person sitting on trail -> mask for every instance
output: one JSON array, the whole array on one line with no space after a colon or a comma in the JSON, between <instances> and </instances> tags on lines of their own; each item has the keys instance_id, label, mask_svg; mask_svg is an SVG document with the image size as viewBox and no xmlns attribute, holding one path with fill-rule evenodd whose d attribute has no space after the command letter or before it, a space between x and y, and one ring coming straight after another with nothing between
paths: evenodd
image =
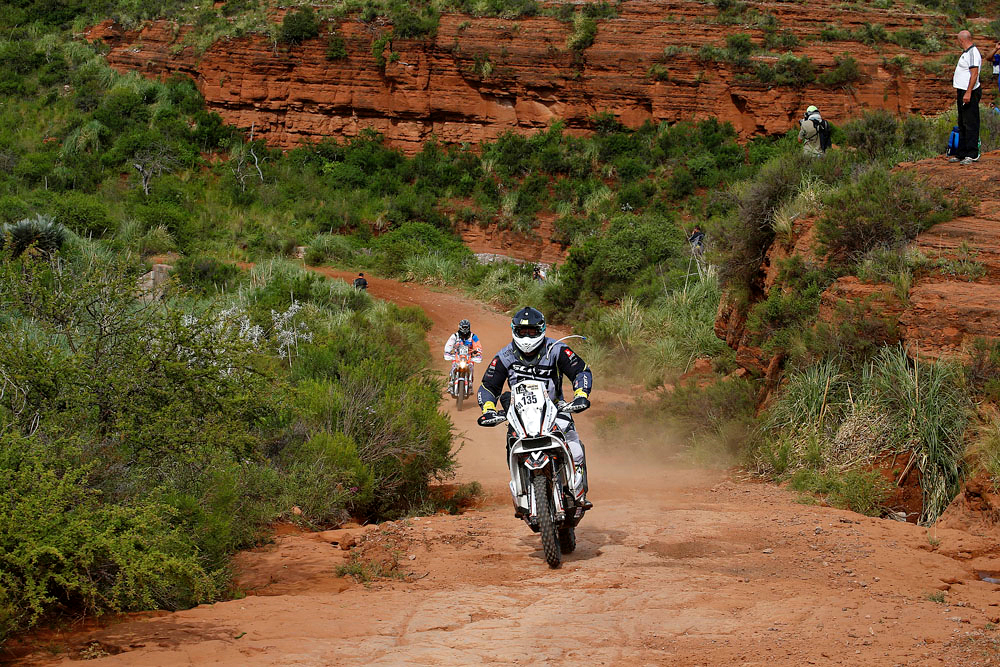
<instances>
[{"instance_id":1,"label":"person sitting on trail","mask_svg":"<svg viewBox=\"0 0 1000 667\"><path fill-rule=\"evenodd\" d=\"M797 140L803 144L803 153L811 156L822 156L830 146L830 130L828 122L822 118L816 106L810 105L806 110L805 115L800 122L800 128Z\"/></svg>"},{"instance_id":2,"label":"person sitting on trail","mask_svg":"<svg viewBox=\"0 0 1000 667\"><path fill-rule=\"evenodd\" d=\"M698 225L695 225L688 239L689 244L691 245L692 251L699 255L704 251L704 242L705 234Z\"/></svg>"},{"instance_id":3,"label":"person sitting on trail","mask_svg":"<svg viewBox=\"0 0 1000 667\"><path fill-rule=\"evenodd\" d=\"M444 359L448 361L454 361L456 358L455 349L460 343L468 346L472 363L480 363L482 360L482 350L479 338L476 334L472 333L470 320L464 319L459 322L457 331L450 336L445 345L444 350Z\"/></svg>"},{"instance_id":4,"label":"person sitting on trail","mask_svg":"<svg viewBox=\"0 0 1000 667\"><path fill-rule=\"evenodd\" d=\"M355 289L360 290L367 290L368 286L368 283L364 276L364 273L359 273L358 277L354 280L353 285Z\"/></svg>"},{"instance_id":5,"label":"person sitting on trail","mask_svg":"<svg viewBox=\"0 0 1000 667\"><path fill-rule=\"evenodd\" d=\"M526 307L519 310L512 319L512 341L499 352L487 367L478 391L478 401L483 413L478 420L480 426L494 426L502 421L497 409L498 401L505 412L510 408L510 392L503 392L505 383L512 389L521 382L531 380L539 381L546 386L550 399L557 403L562 399L562 379L564 375L573 383L574 399L558 416L555 423L564 435L573 457L577 472L582 478L582 490L576 492L585 509L593 506L585 497L588 490L585 451L570 413L580 412L591 407L589 397L593 387L593 377L589 366L568 345L545 336L546 325L544 315L535 308ZM508 429L508 452L512 443Z\"/></svg>"}]
</instances>

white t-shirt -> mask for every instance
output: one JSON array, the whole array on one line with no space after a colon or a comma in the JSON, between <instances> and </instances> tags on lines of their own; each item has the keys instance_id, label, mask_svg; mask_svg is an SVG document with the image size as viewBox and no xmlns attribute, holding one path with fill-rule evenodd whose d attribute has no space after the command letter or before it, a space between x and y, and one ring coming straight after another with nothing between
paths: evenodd
<instances>
[{"instance_id":1,"label":"white t-shirt","mask_svg":"<svg viewBox=\"0 0 1000 667\"><path fill-rule=\"evenodd\" d=\"M963 52L957 64L953 78L953 87L960 90L968 90L970 79L970 72L971 68L981 68L982 64L982 57L977 47L973 45ZM979 88L980 84L977 76L974 88Z\"/></svg>"}]
</instances>

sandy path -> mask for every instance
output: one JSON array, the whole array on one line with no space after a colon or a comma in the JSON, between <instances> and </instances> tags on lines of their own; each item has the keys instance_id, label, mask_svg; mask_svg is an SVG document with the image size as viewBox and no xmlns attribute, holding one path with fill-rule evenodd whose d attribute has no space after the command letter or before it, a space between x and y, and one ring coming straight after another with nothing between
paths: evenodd
<instances>
[{"instance_id":1,"label":"sandy path","mask_svg":"<svg viewBox=\"0 0 1000 667\"><path fill-rule=\"evenodd\" d=\"M486 506L459 516L439 516L383 525L378 530L402 552L408 580L383 580L364 586L333 575L347 553L336 545L364 531L360 528L278 537L276 544L239 556L240 582L254 596L51 639L75 657L81 647L96 642L111 654L94 665L379 665L560 664L583 661L609 665L830 664L993 664L1000 659L991 622L1000 623L1000 587L976 580L975 570L1000 570L997 540L955 531L938 531L795 502L794 496L776 487L735 480L725 473L694 470L663 460L640 460L598 437L594 426L602 410L616 410L603 401L598 377L594 409L578 418L591 461L591 495L596 505L578 529L579 547L559 570L550 570L542 559L538 537L511 517L500 431L475 427L476 409L451 414L467 442L459 454L463 479L480 479L491 493ZM434 321L431 346L438 350L461 316L471 319L489 355L509 338L509 318L452 294L371 279L372 295L424 308ZM37 664L60 660L49 652L32 656Z\"/></svg>"}]
</instances>

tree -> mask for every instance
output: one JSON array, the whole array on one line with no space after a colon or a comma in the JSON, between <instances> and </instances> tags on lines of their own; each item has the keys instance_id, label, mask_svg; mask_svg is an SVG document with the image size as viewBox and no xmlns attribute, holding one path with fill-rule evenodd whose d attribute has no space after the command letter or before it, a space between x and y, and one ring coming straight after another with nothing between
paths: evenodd
<instances>
[{"instance_id":1,"label":"tree","mask_svg":"<svg viewBox=\"0 0 1000 667\"><path fill-rule=\"evenodd\" d=\"M163 173L169 173L176 169L178 162L176 155L170 147L163 143L156 143L141 149L135 153L131 159L132 166L137 170L140 176L144 195L149 196L152 178Z\"/></svg>"}]
</instances>

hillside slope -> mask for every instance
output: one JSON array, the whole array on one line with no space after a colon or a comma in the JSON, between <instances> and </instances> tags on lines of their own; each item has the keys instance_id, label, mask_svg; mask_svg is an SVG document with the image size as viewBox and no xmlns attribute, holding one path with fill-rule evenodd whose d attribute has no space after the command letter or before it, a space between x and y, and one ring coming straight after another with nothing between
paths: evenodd
<instances>
[{"instance_id":1,"label":"hillside slope","mask_svg":"<svg viewBox=\"0 0 1000 667\"><path fill-rule=\"evenodd\" d=\"M216 43L200 54L185 43L193 28L160 20L131 33L108 21L93 28L87 37L105 41L111 48L108 58L113 67L159 78L179 71L196 79L210 109L219 112L227 122L254 130L272 145L291 148L308 139L353 137L366 127L382 132L391 144L413 153L432 135L445 142L482 142L508 130L533 131L560 119L573 131L589 131L595 113L608 111L633 128L646 120L671 122L712 117L732 122L742 136L782 133L792 126L807 105L816 102L835 123L858 115L863 108L884 108L896 113L935 113L951 102L949 73L937 63L943 52L928 55L884 40L901 29L934 36L924 53L943 48L941 38L952 30L939 17L893 10L856 9L830 3L746 3L743 15L722 15L715 5L681 0L658 2L631 0L616 6L617 18L599 20L594 44L578 52L566 47L574 24L547 15L513 20L443 15L435 36L425 39L387 39L389 27L353 18L325 24L320 36L293 48L256 35ZM859 66L859 77L838 83L777 86L761 82L754 72L755 64L773 65L785 51L810 58L818 74L832 72L837 57L852 56ZM749 33L758 51L738 67L720 53L700 52L704 46L725 47L727 34ZM326 57L327 35L335 30L343 37L347 58L330 62ZM858 41L867 24L879 29L870 46ZM768 51L759 47L771 39Z\"/></svg>"},{"instance_id":2,"label":"hillside slope","mask_svg":"<svg viewBox=\"0 0 1000 667\"><path fill-rule=\"evenodd\" d=\"M895 285L884 282L866 282L853 275L840 277L823 293L820 308L820 320L836 322L846 308L861 309L886 322L888 331L913 352L929 358L961 355L976 338L1000 339L1000 212L1000 152L984 154L975 167L960 167L937 157L897 167L914 171L929 183L951 193L953 197L971 199L973 213L936 225L919 235L909 247L915 262L924 264L913 273L912 282ZM741 365L757 373L765 373L769 363L768 356L751 343L754 335L746 328L746 310L724 300L716 323L716 334L735 349ZM797 224L794 241L787 245L775 240L760 269L765 296L775 281L781 260L793 255L812 257L814 239L813 220L807 219Z\"/></svg>"}]
</instances>

